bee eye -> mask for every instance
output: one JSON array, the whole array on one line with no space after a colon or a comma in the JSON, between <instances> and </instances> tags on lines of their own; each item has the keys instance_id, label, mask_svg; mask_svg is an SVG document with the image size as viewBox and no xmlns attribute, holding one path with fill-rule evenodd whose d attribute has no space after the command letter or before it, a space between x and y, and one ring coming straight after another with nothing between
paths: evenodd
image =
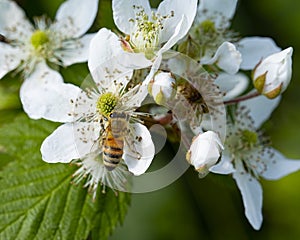
<instances>
[{"instance_id":1,"label":"bee eye","mask_svg":"<svg viewBox=\"0 0 300 240\"><path fill-rule=\"evenodd\" d=\"M104 118L103 116L104 121L108 121L108 118L104 116Z\"/></svg>"},{"instance_id":2,"label":"bee eye","mask_svg":"<svg viewBox=\"0 0 300 240\"><path fill-rule=\"evenodd\" d=\"M111 113L110 116L110 118L114 118L114 113Z\"/></svg>"}]
</instances>

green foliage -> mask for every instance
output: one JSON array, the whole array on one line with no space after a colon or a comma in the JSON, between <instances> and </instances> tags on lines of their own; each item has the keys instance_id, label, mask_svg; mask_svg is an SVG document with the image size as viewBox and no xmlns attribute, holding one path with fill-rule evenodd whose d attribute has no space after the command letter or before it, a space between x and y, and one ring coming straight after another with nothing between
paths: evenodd
<instances>
[{"instance_id":1,"label":"green foliage","mask_svg":"<svg viewBox=\"0 0 300 240\"><path fill-rule=\"evenodd\" d=\"M21 107L21 103L18 96L20 88L20 81L18 77L20 77L18 75L14 76L13 74L7 74L0 82L0 110L16 109L20 109Z\"/></svg>"},{"instance_id":2,"label":"green foliage","mask_svg":"<svg viewBox=\"0 0 300 240\"><path fill-rule=\"evenodd\" d=\"M106 239L118 223L122 222L125 216L130 199L130 195L126 193L119 193L117 196L113 191L108 189L106 193L102 194L99 190L95 201L83 186L84 183L77 185L70 184L72 176L77 167L66 164L48 164L43 162L39 150L40 146L45 137L54 130L57 125L43 120L37 121L30 120L23 115L16 118L14 122L5 125L0 128L0 171L0 187L0 239L40 239L86 239L90 236L93 239Z\"/></svg>"},{"instance_id":3,"label":"green foliage","mask_svg":"<svg viewBox=\"0 0 300 240\"><path fill-rule=\"evenodd\" d=\"M88 77L89 77L89 72L88 68L86 64L72 64L74 65L67 67L69 68L62 68L61 67L60 72L65 82L74 84L80 86L84 80L85 79Z\"/></svg>"},{"instance_id":4,"label":"green foliage","mask_svg":"<svg viewBox=\"0 0 300 240\"><path fill-rule=\"evenodd\" d=\"M110 29L116 29L116 27L113 20L112 9L112 1L108 0L103 0L99 1L98 9L98 13L94 22L94 23L89 31L90 32L97 32L100 28L104 27Z\"/></svg>"}]
</instances>

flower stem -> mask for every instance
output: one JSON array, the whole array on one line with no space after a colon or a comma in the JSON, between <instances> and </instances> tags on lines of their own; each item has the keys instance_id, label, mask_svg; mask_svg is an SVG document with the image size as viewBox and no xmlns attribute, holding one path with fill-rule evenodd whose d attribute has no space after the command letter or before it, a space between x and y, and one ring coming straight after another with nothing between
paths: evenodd
<instances>
[{"instance_id":1,"label":"flower stem","mask_svg":"<svg viewBox=\"0 0 300 240\"><path fill-rule=\"evenodd\" d=\"M238 103L249 99L254 98L261 95L259 92L255 91L254 92L250 92L250 93L245 95L231 100L225 101L224 102L225 105L230 105Z\"/></svg>"}]
</instances>

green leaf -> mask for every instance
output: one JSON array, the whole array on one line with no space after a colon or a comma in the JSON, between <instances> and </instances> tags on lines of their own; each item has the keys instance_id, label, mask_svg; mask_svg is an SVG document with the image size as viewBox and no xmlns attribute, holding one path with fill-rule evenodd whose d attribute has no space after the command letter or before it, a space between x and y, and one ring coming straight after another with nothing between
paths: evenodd
<instances>
[{"instance_id":1,"label":"green leaf","mask_svg":"<svg viewBox=\"0 0 300 240\"><path fill-rule=\"evenodd\" d=\"M80 86L85 79L86 78L89 76L89 71L86 63L82 63L78 64L74 64L66 68L61 68L60 71L62 75L65 82L74 84Z\"/></svg>"},{"instance_id":2,"label":"green leaf","mask_svg":"<svg viewBox=\"0 0 300 240\"><path fill-rule=\"evenodd\" d=\"M108 189L106 193L102 194L99 190L95 201L83 186L84 183L77 185L70 184L73 174L77 168L76 166L67 164L49 164L42 162L39 150L40 146L45 137L53 131L57 125L43 120L36 121L30 120L26 116L16 117L15 121L0 128L0 145L7 153L0 155L1 163L4 156L5 163L0 174L0 239L17 239L28 240L36 239L40 240L45 239L86 239L91 236L95 239L106 239L112 232L117 224L122 222L125 216L130 199L130 194L121 192L116 195L112 190Z\"/></svg>"},{"instance_id":3,"label":"green leaf","mask_svg":"<svg viewBox=\"0 0 300 240\"><path fill-rule=\"evenodd\" d=\"M9 162L13 161L13 158L7 154L5 153L1 153L1 148L0 150L0 170L2 170Z\"/></svg>"},{"instance_id":4,"label":"green leaf","mask_svg":"<svg viewBox=\"0 0 300 240\"><path fill-rule=\"evenodd\" d=\"M116 27L113 20L112 7L112 1L108 0L101 0L103 1L99 1L98 9L98 13L92 26L89 32L97 32L100 28L104 27L110 29L116 29Z\"/></svg>"},{"instance_id":5,"label":"green leaf","mask_svg":"<svg viewBox=\"0 0 300 240\"><path fill-rule=\"evenodd\" d=\"M19 97L19 92L21 84L20 77L19 75L13 76L13 74L7 74L0 82L0 110L17 109L21 109L21 103Z\"/></svg>"},{"instance_id":6,"label":"green leaf","mask_svg":"<svg viewBox=\"0 0 300 240\"><path fill-rule=\"evenodd\" d=\"M13 109L9 110L0 110L0 126L6 123L10 123L14 120L16 116L22 113L21 110L16 109Z\"/></svg>"}]
</instances>

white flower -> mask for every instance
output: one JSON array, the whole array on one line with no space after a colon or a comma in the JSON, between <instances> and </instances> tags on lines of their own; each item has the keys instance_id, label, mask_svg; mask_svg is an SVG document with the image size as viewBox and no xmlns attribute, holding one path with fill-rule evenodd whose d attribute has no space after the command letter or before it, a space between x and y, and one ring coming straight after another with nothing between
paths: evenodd
<instances>
[{"instance_id":1,"label":"white flower","mask_svg":"<svg viewBox=\"0 0 300 240\"><path fill-rule=\"evenodd\" d=\"M50 95L55 94L52 104L44 107L53 110L44 112L43 118L64 123L45 139L41 147L41 151L43 160L50 163L60 162L65 163L74 162L80 166L77 172L74 174L76 182L81 180L83 177L87 177L86 185L95 195L98 184L107 185L118 190L127 190L126 181L129 172L138 175L143 174L147 170L150 165L154 155L154 147L149 130L135 119L139 115L134 111L138 108L145 97L146 90L140 84L133 88L127 89L127 85L133 73L119 66L113 61L108 60L97 68L90 68L91 73L96 85L92 90L84 91L74 85L68 84L63 84L58 88L49 90ZM104 151L111 159L118 155L118 160L122 159L120 163L113 161L113 167L103 161ZM113 150L105 139L114 139L115 142L113 147L116 152L107 152ZM98 64L93 61L98 59L91 58L89 61L89 66L95 66ZM118 128L121 121L123 127L119 131ZM105 151L106 147L110 149ZM115 137L118 132L119 136Z\"/></svg>"},{"instance_id":2,"label":"white flower","mask_svg":"<svg viewBox=\"0 0 300 240\"><path fill-rule=\"evenodd\" d=\"M6 43L0 42L1 55L0 62L0 78L10 71L16 69L23 72L26 77L33 71L38 62L47 61L60 65L68 66L74 63L83 62L87 61L89 43L94 34L82 35L89 29L92 24L97 12L98 0L90 0L86 1L74 0L69 0L63 3L58 10L53 24L44 18L36 19L36 25L35 27L27 20L24 12L15 2L8 0L0 0L0 13L1 17L0 32L6 39Z\"/></svg>"},{"instance_id":3,"label":"white flower","mask_svg":"<svg viewBox=\"0 0 300 240\"><path fill-rule=\"evenodd\" d=\"M245 101L240 104L235 119L235 124L229 124L228 128L227 138L225 142L225 149L222 156L221 162L210 169L213 173L228 174L232 173L235 180L241 192L245 209L245 214L254 229L260 229L262 222L262 189L259 181L259 177L271 180L276 180L300 169L300 161L287 159L283 155L273 148L266 145L266 140L258 129L264 121L268 119L274 108L278 105L280 98L270 100L262 96Z\"/></svg>"},{"instance_id":4,"label":"white flower","mask_svg":"<svg viewBox=\"0 0 300 240\"><path fill-rule=\"evenodd\" d=\"M230 74L235 74L239 69L242 60L241 55L234 44L230 43L230 41L235 41L236 38L232 32L228 31L230 21L234 14L236 8L237 0L201 0L198 7L194 25L191 31L192 36L199 42L201 50L200 51L200 63L204 65L215 65L224 71Z\"/></svg>"},{"instance_id":5,"label":"white flower","mask_svg":"<svg viewBox=\"0 0 300 240\"><path fill-rule=\"evenodd\" d=\"M0 79L12 70L23 71L25 80L20 92L20 96L25 112L32 118L37 119L42 117L38 109L34 114L30 111L42 101L51 102L56 97L47 94L48 88L54 89L58 88L63 81L59 74L48 67L46 62L50 62L56 64L66 66L76 63L87 61L90 41L94 34L89 34L83 35L90 27L97 13L98 0L90 0L86 1L76 0L69 0L63 3L58 10L54 21L51 25L45 18L37 19L35 28L26 18L24 12L15 2L8 0L0 0L0 14L1 18L0 25L0 34L4 36L6 42L0 42ZM43 108L40 105L39 109ZM42 99L38 98L40 95Z\"/></svg>"},{"instance_id":6,"label":"white flower","mask_svg":"<svg viewBox=\"0 0 300 240\"><path fill-rule=\"evenodd\" d=\"M166 0L162 1L157 9L152 10L148 0L113 0L112 4L114 21L119 30L125 34L125 37L120 40L117 38L110 36L115 34L111 32L103 31L101 39L105 41L109 39L115 39L116 44L122 45L122 51L124 55L124 59L123 63L126 64L132 68L142 68L154 65L157 71L163 53L167 51L186 35L195 17L197 5L197 0L187 0L184 4L179 0ZM106 48L103 43L103 48Z\"/></svg>"},{"instance_id":7,"label":"white flower","mask_svg":"<svg viewBox=\"0 0 300 240\"><path fill-rule=\"evenodd\" d=\"M269 98L275 98L286 89L291 79L292 73L292 55L293 49L290 47L280 52L273 54L262 60L256 67L253 72L253 81L254 85L258 91L264 95Z\"/></svg>"},{"instance_id":8,"label":"white flower","mask_svg":"<svg viewBox=\"0 0 300 240\"><path fill-rule=\"evenodd\" d=\"M153 97L156 103L160 105L164 105L166 102L174 100L174 97L176 93L176 88L175 90L176 83L174 78L170 72L158 72L150 82L149 86L148 87L150 93Z\"/></svg>"},{"instance_id":9,"label":"white flower","mask_svg":"<svg viewBox=\"0 0 300 240\"><path fill-rule=\"evenodd\" d=\"M221 155L221 150L223 150L223 146L219 137L215 132L211 131L206 131L208 132L201 133L196 136L193 140L189 150L187 154L187 160L190 164L194 166L197 171L199 172L199 176L203 177L207 175L209 171L210 168L216 164Z\"/></svg>"},{"instance_id":10,"label":"white flower","mask_svg":"<svg viewBox=\"0 0 300 240\"><path fill-rule=\"evenodd\" d=\"M230 25L236 9L237 4L237 0L201 0L198 7L194 25L191 30L191 34L197 37L203 47L201 50L201 64L210 64L214 60L208 61L211 59L217 57L215 55L220 49L225 42L231 42L235 44L235 48L230 51L232 54L227 55L227 65L224 66L216 65L227 73L233 74L239 69L248 70L252 70L259 62L263 58L281 50L277 47L275 43L271 38L261 37L246 37L238 41L236 34L229 30ZM226 54L225 50L220 52Z\"/></svg>"},{"instance_id":11,"label":"white flower","mask_svg":"<svg viewBox=\"0 0 300 240\"><path fill-rule=\"evenodd\" d=\"M201 0L198 8L195 23L191 30L192 37L196 37L202 47L200 52L201 56L200 61L202 64L215 65L227 73L220 73L216 81L216 82L225 93L224 100L229 100L240 95L244 91L247 86L248 80L240 74L236 75L239 70L251 70L264 58L272 54L280 51L280 49L272 39L264 37L248 37L238 40L235 34L229 30L231 20L236 10L237 0ZM214 38L214 42L210 40Z\"/></svg>"}]
</instances>

